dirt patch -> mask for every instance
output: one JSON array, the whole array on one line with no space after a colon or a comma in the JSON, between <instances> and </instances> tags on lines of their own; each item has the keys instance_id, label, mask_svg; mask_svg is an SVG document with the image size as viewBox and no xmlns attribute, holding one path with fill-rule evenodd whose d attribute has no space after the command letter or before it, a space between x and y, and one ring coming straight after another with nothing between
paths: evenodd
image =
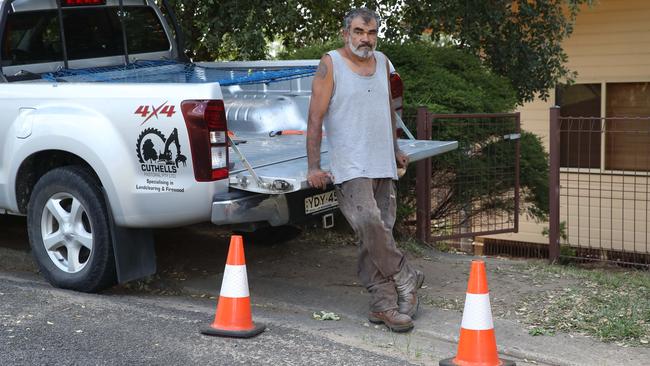
<instances>
[{"instance_id":1,"label":"dirt patch","mask_svg":"<svg viewBox=\"0 0 650 366\"><path fill-rule=\"evenodd\" d=\"M245 235L245 250L251 276L269 277L283 279L303 279L307 286L335 286L356 287L363 291L356 274L356 260L357 252L356 239L345 229L337 231L306 228L296 234L295 229L283 228L261 234ZM171 289L173 282L181 282L197 276L206 278L223 272L231 232L211 225L200 225L180 229L155 231L159 272L154 278L127 285L139 289L147 289L161 293L179 293ZM443 253L417 244L411 241L400 241L399 246L407 252L411 262L425 273L426 279L424 287L420 292L424 304L461 312L464 302L471 258L467 256ZM576 279L551 276L539 277L527 262L498 258L490 258L486 260L494 316L517 319L522 300L531 298L546 291L559 291L568 286L578 284Z\"/></svg>"}]
</instances>

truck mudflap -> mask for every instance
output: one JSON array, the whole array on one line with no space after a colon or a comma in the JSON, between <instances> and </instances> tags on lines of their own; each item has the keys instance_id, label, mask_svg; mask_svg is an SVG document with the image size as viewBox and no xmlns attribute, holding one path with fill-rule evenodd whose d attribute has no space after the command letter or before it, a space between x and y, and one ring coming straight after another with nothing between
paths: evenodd
<instances>
[{"instance_id":1,"label":"truck mudflap","mask_svg":"<svg viewBox=\"0 0 650 366\"><path fill-rule=\"evenodd\" d=\"M232 138L230 157L231 162L229 183L231 188L251 192L269 194L286 194L310 188L307 182L307 172L306 139L304 135L295 134L291 135L278 135L271 137L265 134L253 134L249 135L239 135ZM417 161L456 149L459 143L454 141L398 140L399 146L408 156L411 162ZM327 139L323 138L321 150L321 167L325 170L329 170L329 157Z\"/></svg>"}]
</instances>

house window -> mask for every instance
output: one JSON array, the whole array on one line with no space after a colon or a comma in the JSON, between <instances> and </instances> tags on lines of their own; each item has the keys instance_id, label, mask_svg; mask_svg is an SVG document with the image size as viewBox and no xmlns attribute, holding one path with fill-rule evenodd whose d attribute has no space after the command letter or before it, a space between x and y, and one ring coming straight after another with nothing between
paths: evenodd
<instances>
[{"instance_id":1,"label":"house window","mask_svg":"<svg viewBox=\"0 0 650 366\"><path fill-rule=\"evenodd\" d=\"M646 119L634 119L634 117L650 117L650 83L607 83L606 116L615 118L632 117L628 119L608 119L606 123L605 150L605 170L622 170L645 171L650 170L650 121Z\"/></svg>"},{"instance_id":2,"label":"house window","mask_svg":"<svg viewBox=\"0 0 650 366\"><path fill-rule=\"evenodd\" d=\"M608 170L650 171L650 119L650 82L636 82L634 83L606 83L604 96L601 83L571 85L556 88L556 102L560 107L560 117L574 117L561 121L560 146L561 166L569 168L586 168Z\"/></svg>"},{"instance_id":3,"label":"house window","mask_svg":"<svg viewBox=\"0 0 650 366\"><path fill-rule=\"evenodd\" d=\"M580 84L557 88L556 100L560 108L560 117L580 117L567 120L561 120L560 147L560 161L562 167L585 168L600 168L601 134L600 118L601 110L601 84Z\"/></svg>"}]
</instances>

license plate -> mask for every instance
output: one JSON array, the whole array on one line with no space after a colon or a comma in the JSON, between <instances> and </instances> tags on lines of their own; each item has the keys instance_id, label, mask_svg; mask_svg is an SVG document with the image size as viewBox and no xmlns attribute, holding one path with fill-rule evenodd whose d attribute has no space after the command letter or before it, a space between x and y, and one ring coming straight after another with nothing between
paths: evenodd
<instances>
[{"instance_id":1,"label":"license plate","mask_svg":"<svg viewBox=\"0 0 650 366\"><path fill-rule=\"evenodd\" d=\"M318 194L305 198L305 213L309 214L321 211L330 208L338 206L338 201L335 192L334 190L319 194Z\"/></svg>"}]
</instances>

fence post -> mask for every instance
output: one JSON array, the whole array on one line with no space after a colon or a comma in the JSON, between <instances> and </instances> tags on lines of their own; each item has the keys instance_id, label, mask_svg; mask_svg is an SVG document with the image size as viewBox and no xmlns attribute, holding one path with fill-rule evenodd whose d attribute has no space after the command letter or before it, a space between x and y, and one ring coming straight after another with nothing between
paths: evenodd
<instances>
[{"instance_id":1,"label":"fence post","mask_svg":"<svg viewBox=\"0 0 650 366\"><path fill-rule=\"evenodd\" d=\"M514 227L514 232L517 233L519 232L519 226L520 204L520 178L521 148L521 117L520 112L517 112L515 118L516 128L516 132L520 137L516 142L515 153L515 193L514 191L515 196Z\"/></svg>"},{"instance_id":2,"label":"fence post","mask_svg":"<svg viewBox=\"0 0 650 366\"><path fill-rule=\"evenodd\" d=\"M431 159L427 158L416 163L416 236L419 241L425 243L429 243L431 238ZM422 140L431 140L431 123L429 120L429 115L426 107L419 107L417 111L417 139Z\"/></svg>"},{"instance_id":3,"label":"fence post","mask_svg":"<svg viewBox=\"0 0 650 366\"><path fill-rule=\"evenodd\" d=\"M550 108L549 154L550 165L549 169L549 263L555 263L559 259L560 251L560 181L560 121L559 119L560 107L556 106Z\"/></svg>"}]
</instances>

